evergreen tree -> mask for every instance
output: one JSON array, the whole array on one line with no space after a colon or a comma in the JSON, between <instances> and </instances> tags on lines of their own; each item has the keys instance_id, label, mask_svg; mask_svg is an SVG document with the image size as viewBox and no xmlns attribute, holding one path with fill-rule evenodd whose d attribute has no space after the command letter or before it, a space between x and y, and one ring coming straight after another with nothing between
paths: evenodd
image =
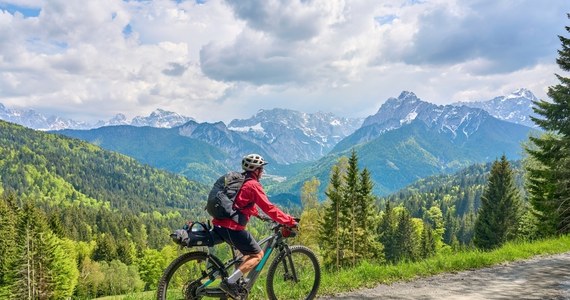
<instances>
[{"instance_id":1,"label":"evergreen tree","mask_svg":"<svg viewBox=\"0 0 570 300\"><path fill-rule=\"evenodd\" d=\"M378 234L380 243L384 246L384 255L387 261L391 262L395 262L397 257L397 246L395 240L395 234L396 226L397 222L395 213L391 206L391 202L387 201L385 205L385 209L381 219L380 224L378 228Z\"/></svg>"},{"instance_id":2,"label":"evergreen tree","mask_svg":"<svg viewBox=\"0 0 570 300\"><path fill-rule=\"evenodd\" d=\"M378 214L378 210L375 204L375 198L372 193L373 185L370 174L367 168L366 168L360 173L359 196L360 199L357 206L357 223L362 232L362 234L357 242L363 258L368 259L372 258L379 260L383 260L384 257L382 244L378 240L377 231L376 229L379 223Z\"/></svg>"},{"instance_id":3,"label":"evergreen tree","mask_svg":"<svg viewBox=\"0 0 570 300\"><path fill-rule=\"evenodd\" d=\"M7 288L12 282L12 271L14 267L14 263L16 258L17 249L16 230L18 213L17 208L14 203L14 195L0 196L0 276L0 298L4 299L8 297L9 292Z\"/></svg>"},{"instance_id":4,"label":"evergreen tree","mask_svg":"<svg viewBox=\"0 0 570 300\"><path fill-rule=\"evenodd\" d=\"M356 259L358 255L356 248L357 239L359 234L363 234L361 230L359 231L357 211L361 199L360 198L358 159L355 150L353 149L349 158L347 172L345 175L345 182L346 182L343 195L343 211L345 216L346 216L344 228L348 229L347 233L350 239L350 245L349 247L352 266L356 266Z\"/></svg>"},{"instance_id":5,"label":"evergreen tree","mask_svg":"<svg viewBox=\"0 0 570 300\"><path fill-rule=\"evenodd\" d=\"M70 245L64 246L49 229L46 218L31 202L25 203L18 224L18 250L14 267L14 278L10 288L10 299L65 299L71 296L77 282L78 273L75 260L75 256Z\"/></svg>"},{"instance_id":6,"label":"evergreen tree","mask_svg":"<svg viewBox=\"0 0 570 300\"><path fill-rule=\"evenodd\" d=\"M411 261L416 260L418 256L417 250L417 244L419 241L415 240L415 230L413 221L408 209L404 209L400 212L396 229L394 236L395 249L397 249L396 257L395 261Z\"/></svg>"},{"instance_id":7,"label":"evergreen tree","mask_svg":"<svg viewBox=\"0 0 570 300\"><path fill-rule=\"evenodd\" d=\"M474 241L476 246L483 249L492 249L502 245L507 241L515 237L519 224L522 206L518 190L515 186L513 172L504 154L498 162L498 160L493 164L487 187L481 199L482 205L479 210L475 225Z\"/></svg>"},{"instance_id":8,"label":"evergreen tree","mask_svg":"<svg viewBox=\"0 0 570 300\"><path fill-rule=\"evenodd\" d=\"M424 223L423 226L420 254L422 258L427 258L435 254L436 252L436 241L434 238L433 229L432 229L430 224L428 223Z\"/></svg>"},{"instance_id":9,"label":"evergreen tree","mask_svg":"<svg viewBox=\"0 0 570 300\"><path fill-rule=\"evenodd\" d=\"M325 193L328 198L323 218L320 224L319 239L325 262L325 265L333 266L338 270L340 267L340 256L341 252L340 243L340 231L341 207L340 207L342 199L340 191L342 183L341 178L341 169L339 165L335 165L332 170L329 185Z\"/></svg>"},{"instance_id":10,"label":"evergreen tree","mask_svg":"<svg viewBox=\"0 0 570 300\"><path fill-rule=\"evenodd\" d=\"M555 74L560 83L549 88L547 93L552 102L542 100L534 102L534 110L540 117L532 118L535 123L548 132L542 136L530 138L536 147L527 147L526 149L535 164L527 166L528 175L527 187L530 200L536 211L540 224L540 228L543 234L564 233L570 232L570 179L568 175L570 169L570 78ZM556 61L563 71L570 71L570 38L559 36L563 48L558 51L559 56ZM565 26L566 31L570 32L570 26Z\"/></svg>"}]
</instances>

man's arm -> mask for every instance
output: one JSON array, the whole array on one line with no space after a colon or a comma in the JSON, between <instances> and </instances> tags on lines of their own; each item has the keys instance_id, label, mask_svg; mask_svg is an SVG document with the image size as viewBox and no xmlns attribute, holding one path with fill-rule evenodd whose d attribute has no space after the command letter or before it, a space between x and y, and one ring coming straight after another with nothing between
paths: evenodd
<instances>
[{"instance_id":1,"label":"man's arm","mask_svg":"<svg viewBox=\"0 0 570 300\"><path fill-rule=\"evenodd\" d=\"M274 220L279 223L285 225L293 227L297 224L293 217L287 214L282 211L276 206L270 202L263 189L260 184L255 184L253 188L254 195L253 196L255 203L262 211Z\"/></svg>"}]
</instances>

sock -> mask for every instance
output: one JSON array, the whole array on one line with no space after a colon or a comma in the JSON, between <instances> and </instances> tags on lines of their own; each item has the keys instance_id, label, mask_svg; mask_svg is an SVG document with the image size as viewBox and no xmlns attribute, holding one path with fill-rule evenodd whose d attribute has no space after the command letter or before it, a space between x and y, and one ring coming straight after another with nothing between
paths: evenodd
<instances>
[{"instance_id":1,"label":"sock","mask_svg":"<svg viewBox=\"0 0 570 300\"><path fill-rule=\"evenodd\" d=\"M238 269L229 277L228 276L227 282L231 284L232 284L236 283L238 279L242 277L243 273Z\"/></svg>"}]
</instances>

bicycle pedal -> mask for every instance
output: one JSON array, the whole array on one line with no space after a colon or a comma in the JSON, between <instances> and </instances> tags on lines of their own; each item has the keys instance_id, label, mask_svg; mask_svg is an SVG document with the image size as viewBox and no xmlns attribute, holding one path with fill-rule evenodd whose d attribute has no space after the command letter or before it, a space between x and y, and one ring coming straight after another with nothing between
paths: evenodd
<instances>
[{"instance_id":1,"label":"bicycle pedal","mask_svg":"<svg viewBox=\"0 0 570 300\"><path fill-rule=\"evenodd\" d=\"M245 287L250 281L250 279L248 278L242 278L244 277L240 278L238 281L238 284L243 287Z\"/></svg>"}]
</instances>

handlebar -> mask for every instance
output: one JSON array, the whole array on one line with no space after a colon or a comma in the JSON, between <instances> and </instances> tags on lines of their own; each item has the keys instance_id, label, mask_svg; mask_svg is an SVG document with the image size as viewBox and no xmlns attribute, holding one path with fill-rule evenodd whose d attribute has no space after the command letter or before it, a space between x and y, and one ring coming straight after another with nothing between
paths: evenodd
<instances>
[{"instance_id":1,"label":"handlebar","mask_svg":"<svg viewBox=\"0 0 570 300\"><path fill-rule=\"evenodd\" d=\"M281 230L281 235L284 237L291 237L295 236L298 229L298 227L297 226L293 227L281 224L269 218L259 218L263 221L266 222L271 223L271 230L276 233L280 232ZM297 223L298 224L299 223L301 219L297 217L294 217L294 219Z\"/></svg>"}]
</instances>

